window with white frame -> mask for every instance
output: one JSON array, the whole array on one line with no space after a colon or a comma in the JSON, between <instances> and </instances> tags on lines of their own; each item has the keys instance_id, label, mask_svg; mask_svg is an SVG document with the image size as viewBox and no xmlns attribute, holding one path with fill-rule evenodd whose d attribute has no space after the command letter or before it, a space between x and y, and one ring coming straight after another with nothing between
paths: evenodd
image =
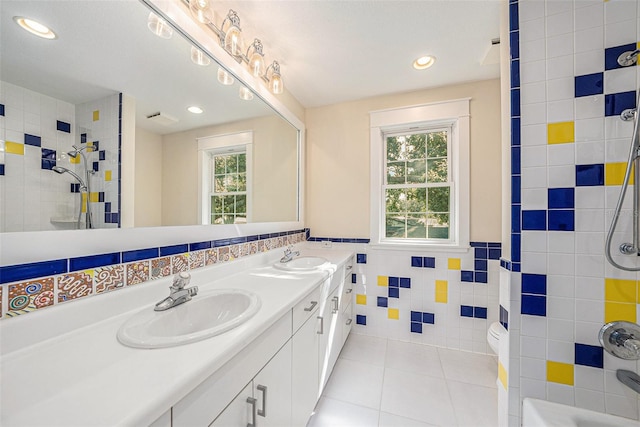
<instances>
[{"instance_id":1,"label":"window with white frame","mask_svg":"<svg viewBox=\"0 0 640 427\"><path fill-rule=\"evenodd\" d=\"M373 244L402 246L407 245L462 247L468 246L469 224L469 100L465 99L375 112L371 113L371 233Z\"/></svg>"}]
</instances>

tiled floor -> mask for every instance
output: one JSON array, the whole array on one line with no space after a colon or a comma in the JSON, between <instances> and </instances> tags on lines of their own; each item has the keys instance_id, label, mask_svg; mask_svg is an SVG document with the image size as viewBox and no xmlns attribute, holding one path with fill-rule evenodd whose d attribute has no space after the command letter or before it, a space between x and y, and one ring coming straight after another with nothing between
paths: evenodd
<instances>
[{"instance_id":1,"label":"tiled floor","mask_svg":"<svg viewBox=\"0 0 640 427\"><path fill-rule=\"evenodd\" d=\"M403 427L424 426L471 426L476 427L497 426L497 362L496 357L417 344L351 334L344 347L308 427L342 426L346 427L365 426Z\"/></svg>"}]
</instances>

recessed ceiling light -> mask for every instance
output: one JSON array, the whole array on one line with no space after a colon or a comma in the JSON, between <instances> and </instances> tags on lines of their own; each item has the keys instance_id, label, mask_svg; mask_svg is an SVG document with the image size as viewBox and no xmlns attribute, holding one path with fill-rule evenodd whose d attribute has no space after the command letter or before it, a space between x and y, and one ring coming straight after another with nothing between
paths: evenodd
<instances>
[{"instance_id":1,"label":"recessed ceiling light","mask_svg":"<svg viewBox=\"0 0 640 427\"><path fill-rule=\"evenodd\" d=\"M199 114L203 113L203 110L200 108L196 106L191 106L187 108L188 111L195 114Z\"/></svg>"},{"instance_id":2,"label":"recessed ceiling light","mask_svg":"<svg viewBox=\"0 0 640 427\"><path fill-rule=\"evenodd\" d=\"M52 30L46 26L34 20L20 16L16 16L12 18L20 27L34 35L47 39L53 39L57 38L56 34Z\"/></svg>"},{"instance_id":3,"label":"recessed ceiling light","mask_svg":"<svg viewBox=\"0 0 640 427\"><path fill-rule=\"evenodd\" d=\"M436 58L432 56L428 55L427 56L423 56L416 59L413 63L413 67L418 70L421 70L426 69L432 66L435 62Z\"/></svg>"}]
</instances>

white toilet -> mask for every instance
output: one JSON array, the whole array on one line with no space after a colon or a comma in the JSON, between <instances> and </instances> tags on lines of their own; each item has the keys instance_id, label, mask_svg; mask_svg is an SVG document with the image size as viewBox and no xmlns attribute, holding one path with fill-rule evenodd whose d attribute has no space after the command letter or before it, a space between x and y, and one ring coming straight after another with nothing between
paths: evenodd
<instances>
[{"instance_id":1,"label":"white toilet","mask_svg":"<svg viewBox=\"0 0 640 427\"><path fill-rule=\"evenodd\" d=\"M493 352L497 355L499 354L499 342L502 336L506 333L506 329L498 322L493 322L490 326L487 332L487 341Z\"/></svg>"}]
</instances>

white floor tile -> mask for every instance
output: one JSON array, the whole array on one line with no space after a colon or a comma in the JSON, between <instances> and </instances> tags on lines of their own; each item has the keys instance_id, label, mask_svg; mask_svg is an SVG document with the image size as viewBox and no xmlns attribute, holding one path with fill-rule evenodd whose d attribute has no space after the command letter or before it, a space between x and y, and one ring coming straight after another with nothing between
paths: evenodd
<instances>
[{"instance_id":1,"label":"white floor tile","mask_svg":"<svg viewBox=\"0 0 640 427\"><path fill-rule=\"evenodd\" d=\"M365 363L342 358L339 358L334 368L331 376L326 386L323 394L327 397L341 400L350 403L363 406L374 409L379 410L382 391L382 386L384 369L381 367Z\"/></svg>"},{"instance_id":2,"label":"white floor tile","mask_svg":"<svg viewBox=\"0 0 640 427\"><path fill-rule=\"evenodd\" d=\"M395 369L433 376L433 377L444 378L444 375L438 351L436 347L399 341L389 340L387 344L387 355L385 363L385 368Z\"/></svg>"},{"instance_id":3,"label":"white floor tile","mask_svg":"<svg viewBox=\"0 0 640 427\"><path fill-rule=\"evenodd\" d=\"M497 408L498 402L497 389L471 384L452 381L447 382L456 417L459 427L493 427L498 425L498 413Z\"/></svg>"},{"instance_id":4,"label":"white floor tile","mask_svg":"<svg viewBox=\"0 0 640 427\"><path fill-rule=\"evenodd\" d=\"M461 382L489 387L496 388L497 368L497 362L495 356L472 353L440 348L438 350L446 379Z\"/></svg>"},{"instance_id":5,"label":"white floor tile","mask_svg":"<svg viewBox=\"0 0 640 427\"><path fill-rule=\"evenodd\" d=\"M368 408L325 397L321 397L314 414L307 425L307 427L372 427L378 425L378 410Z\"/></svg>"},{"instance_id":6,"label":"white floor tile","mask_svg":"<svg viewBox=\"0 0 640 427\"><path fill-rule=\"evenodd\" d=\"M339 356L343 358L367 363L378 366L384 366L387 346L387 339L362 335L350 334Z\"/></svg>"},{"instance_id":7,"label":"white floor tile","mask_svg":"<svg viewBox=\"0 0 640 427\"><path fill-rule=\"evenodd\" d=\"M382 411L437 425L451 426L456 424L453 408L445 380L415 373L391 369L385 369L383 395L380 409Z\"/></svg>"},{"instance_id":8,"label":"white floor tile","mask_svg":"<svg viewBox=\"0 0 640 427\"><path fill-rule=\"evenodd\" d=\"M384 412L380 412L379 419L378 427L429 427L433 426L433 425L403 417L388 413Z\"/></svg>"}]
</instances>

